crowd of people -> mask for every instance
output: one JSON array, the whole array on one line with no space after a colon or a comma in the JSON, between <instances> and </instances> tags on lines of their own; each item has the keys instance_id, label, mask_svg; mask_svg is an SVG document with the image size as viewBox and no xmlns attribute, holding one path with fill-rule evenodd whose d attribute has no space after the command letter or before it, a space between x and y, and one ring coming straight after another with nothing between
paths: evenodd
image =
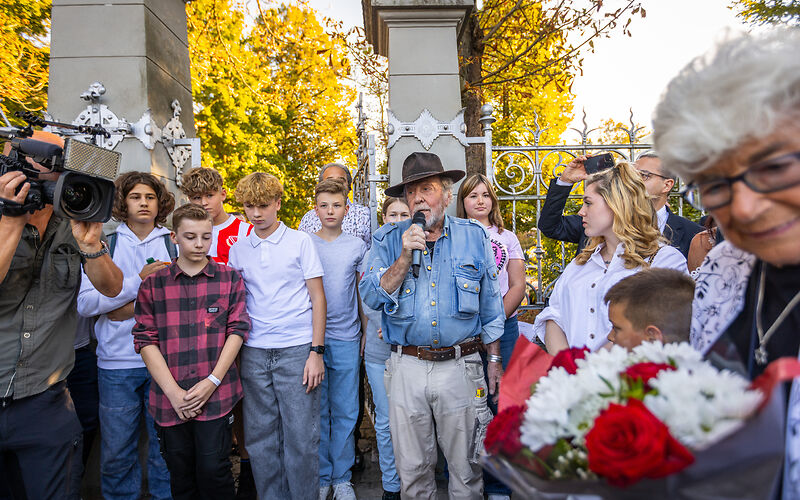
<instances>
[{"instance_id":1,"label":"crowd of people","mask_svg":"<svg viewBox=\"0 0 800 500\"><path fill-rule=\"evenodd\" d=\"M0 498L79 498L81 472L95 435L99 433L101 492L106 499L138 499L145 475L153 499L355 499L351 470L356 461L362 360L372 395L384 500L436 498L436 466L443 454L450 498L510 498L508 487L481 469L480 458L486 429L497 410L498 388L520 334L517 313L526 291L525 257L517 236L505 227L491 179L446 168L436 154L415 151L404 160L400 182L389 187L381 210L383 225L372 234L368 209L350 201L350 170L338 163L321 167L313 206L295 231L279 220L284 188L275 176L258 171L240 179L233 193L247 221L224 210L228 194L218 171L199 167L184 174L180 186L189 202L175 209L175 198L156 175L131 171L117 178L113 215L119 226L104 236L101 223L70 221L54 215L51 205L28 215L0 217ZM800 30L787 29L734 37L685 68L668 86L654 115L655 151L589 175L585 156L576 157L551 183L537 226L544 236L578 244L578 252L561 275L527 335L553 355L572 347L596 350L615 344L630 349L646 341L689 342L712 360L753 378L780 356L797 357L800 346L800 104ZM800 385L787 390L786 452L780 498L800 498ZM687 184L682 196L712 218L703 226L672 213L667 203L678 176ZM0 199L23 201L29 188L23 172L0 175ZM563 214L569 192L583 182L582 208L575 216ZM235 442L242 457L237 494L229 456ZM148 443L146 471L140 467L138 445L143 429ZM455 196L455 217L447 214Z\"/></svg>"}]
</instances>

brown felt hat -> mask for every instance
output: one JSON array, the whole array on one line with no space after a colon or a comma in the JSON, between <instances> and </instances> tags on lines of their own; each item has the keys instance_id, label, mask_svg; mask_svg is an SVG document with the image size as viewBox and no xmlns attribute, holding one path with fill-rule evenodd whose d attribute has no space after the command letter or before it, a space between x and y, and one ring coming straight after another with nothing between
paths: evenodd
<instances>
[{"instance_id":1,"label":"brown felt hat","mask_svg":"<svg viewBox=\"0 0 800 500\"><path fill-rule=\"evenodd\" d=\"M435 153L416 152L409 155L404 161L402 171L402 181L398 184L390 187L385 190L386 196L399 197L403 197L405 185L422 180L429 177L438 176L449 178L456 182L463 178L467 174L460 170L444 170L441 160Z\"/></svg>"}]
</instances>

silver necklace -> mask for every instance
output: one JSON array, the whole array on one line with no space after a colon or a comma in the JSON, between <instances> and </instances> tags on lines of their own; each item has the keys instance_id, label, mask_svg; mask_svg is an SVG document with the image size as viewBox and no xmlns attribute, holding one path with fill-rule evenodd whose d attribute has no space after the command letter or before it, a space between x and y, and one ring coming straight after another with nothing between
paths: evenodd
<instances>
[{"instance_id":1,"label":"silver necklace","mask_svg":"<svg viewBox=\"0 0 800 500\"><path fill-rule=\"evenodd\" d=\"M762 323L762 309L764 296L765 278L765 264L762 263L760 267L759 286L758 297L756 307L756 328L759 341L759 345L754 354L756 362L760 365L766 365L768 358L768 354L766 349L766 345L771 337L792 310L800 301L800 291L798 291L788 304L784 308L780 314L764 334Z\"/></svg>"}]
</instances>

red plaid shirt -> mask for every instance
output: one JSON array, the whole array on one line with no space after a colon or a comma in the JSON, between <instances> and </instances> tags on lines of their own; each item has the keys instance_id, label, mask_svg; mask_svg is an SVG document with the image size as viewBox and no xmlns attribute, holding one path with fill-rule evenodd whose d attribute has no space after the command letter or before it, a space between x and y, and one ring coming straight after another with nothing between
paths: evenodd
<instances>
[{"instance_id":1,"label":"red plaid shirt","mask_svg":"<svg viewBox=\"0 0 800 500\"><path fill-rule=\"evenodd\" d=\"M150 275L141 284L135 306L136 323L132 331L136 353L149 344L158 346L173 377L180 387L187 390L213 372L228 335L238 335L245 338L250 328L250 319L246 311L246 293L243 279L238 271L210 260L208 265L195 276L187 276L176 263ZM242 397L242 388L235 362L222 379L220 385L208 400L197 420L212 420L225 416ZM162 389L154 381L150 386L149 406L156 423L161 426L172 426L182 423Z\"/></svg>"}]
</instances>

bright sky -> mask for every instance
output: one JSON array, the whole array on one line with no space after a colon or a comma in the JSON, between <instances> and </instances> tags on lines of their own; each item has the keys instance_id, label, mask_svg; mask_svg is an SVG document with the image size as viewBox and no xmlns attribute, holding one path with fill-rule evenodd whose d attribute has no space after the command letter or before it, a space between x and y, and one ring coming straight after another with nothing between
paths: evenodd
<instances>
[{"instance_id":1,"label":"bright sky","mask_svg":"<svg viewBox=\"0 0 800 500\"><path fill-rule=\"evenodd\" d=\"M633 108L635 121L650 128L652 113L662 92L671 78L684 66L696 56L706 52L727 28L742 30L746 29L728 8L729 0L642 0L648 16L644 19L635 18L631 25L632 38L616 33L612 38L597 41L595 53L585 53L583 68L584 74L577 76L572 88L576 96L575 102L573 126L581 128L582 107L586 109L589 128L596 126L604 119L610 118L627 123L629 118L629 108ZM341 20L348 26L363 26L361 0L310 0L311 6L325 16Z\"/></svg>"}]
</instances>

